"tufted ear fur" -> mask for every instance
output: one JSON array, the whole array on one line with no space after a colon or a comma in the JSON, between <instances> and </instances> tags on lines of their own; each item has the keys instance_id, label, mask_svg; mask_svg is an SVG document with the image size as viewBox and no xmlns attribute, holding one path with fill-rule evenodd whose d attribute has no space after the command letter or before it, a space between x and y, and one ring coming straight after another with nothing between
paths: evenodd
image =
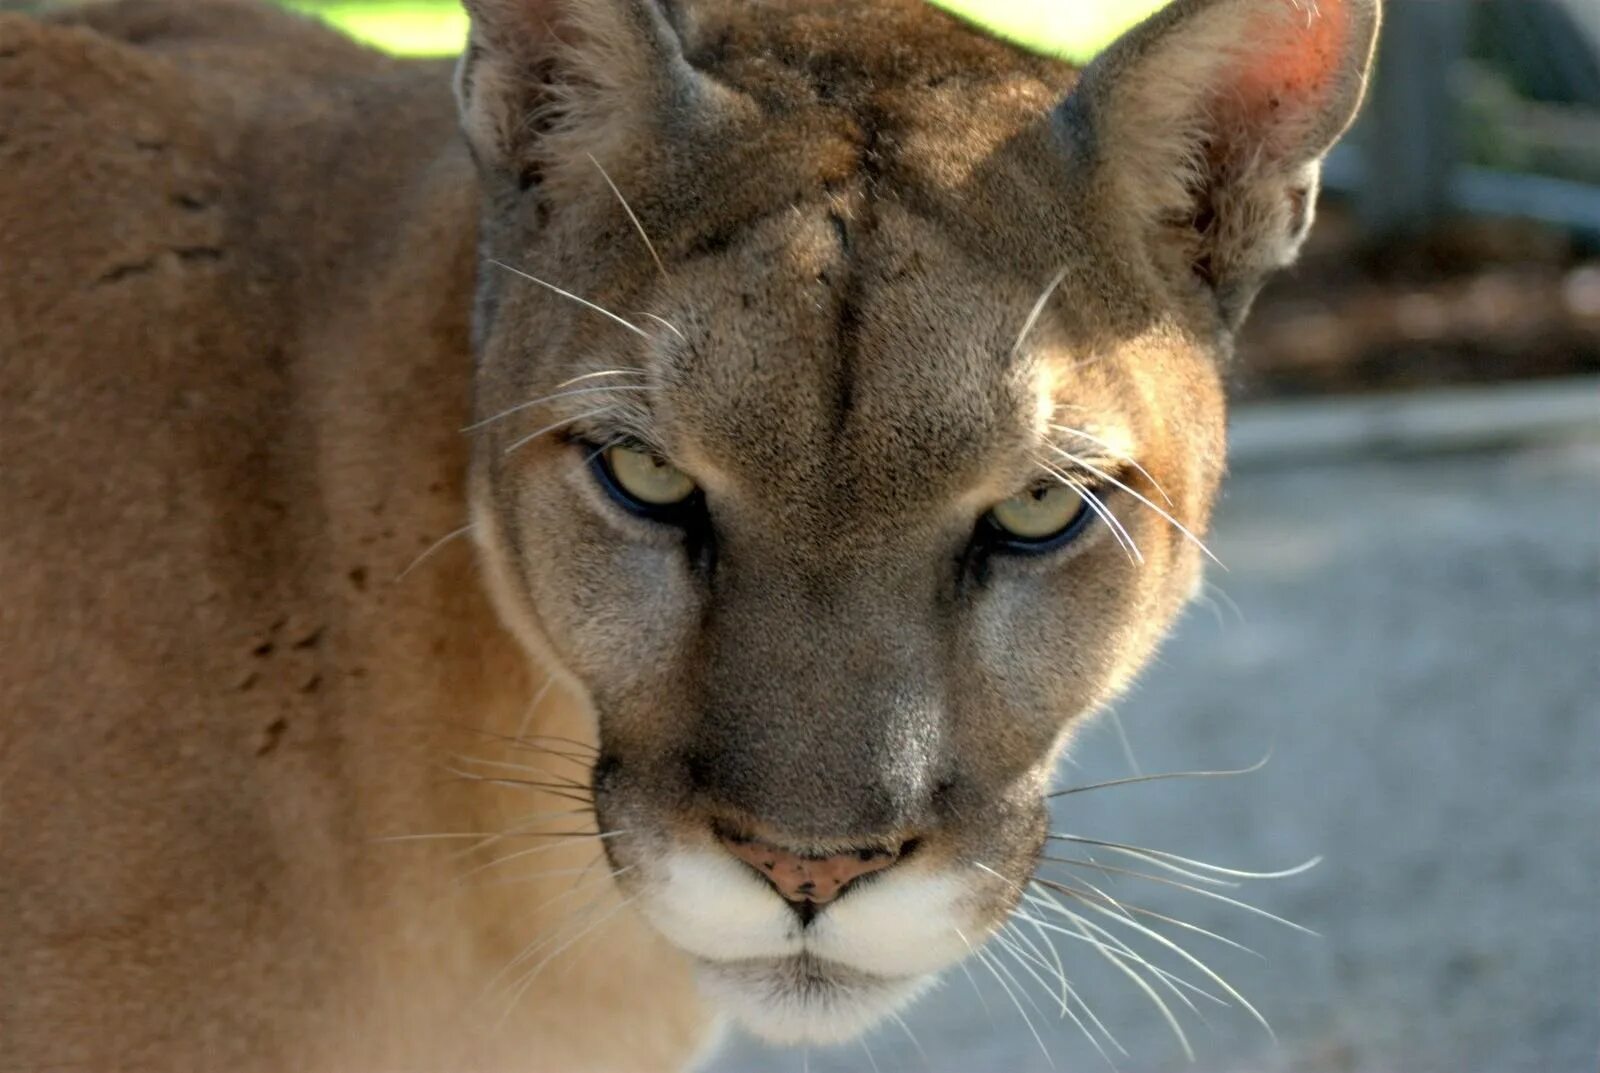
<instances>
[{"instance_id":1,"label":"tufted ear fur","mask_svg":"<svg viewBox=\"0 0 1600 1073\"><path fill-rule=\"evenodd\" d=\"M1141 243L1168 278L1190 272L1210 288L1229 328L1240 322L1267 272L1292 262L1312 220L1321 159L1352 121L1362 98L1379 22L1378 0L1177 0L1120 39L1089 66L1060 109L1060 119L1089 159L1095 207L1122 229L1119 237Z\"/></svg>"},{"instance_id":2,"label":"tufted ear fur","mask_svg":"<svg viewBox=\"0 0 1600 1073\"><path fill-rule=\"evenodd\" d=\"M678 29L663 0L463 0L472 20L468 44L456 70L455 89L464 133L486 178L505 179L524 191L547 180L563 161L611 158L646 135L652 125L673 110L691 106L700 79L684 59Z\"/></svg>"}]
</instances>

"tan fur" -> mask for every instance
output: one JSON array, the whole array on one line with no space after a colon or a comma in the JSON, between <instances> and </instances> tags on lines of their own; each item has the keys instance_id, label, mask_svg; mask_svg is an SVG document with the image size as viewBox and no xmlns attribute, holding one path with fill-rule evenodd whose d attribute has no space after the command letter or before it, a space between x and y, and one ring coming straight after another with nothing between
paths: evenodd
<instances>
[{"instance_id":1,"label":"tan fur","mask_svg":"<svg viewBox=\"0 0 1600 1073\"><path fill-rule=\"evenodd\" d=\"M0 22L0 165L5 411L3 681L0 685L0 966L0 1067L85 1069L637 1069L685 1059L698 1048L704 1020L681 969L642 928L627 922L547 976L518 1017L496 1031L497 1006L472 1001L515 952L561 922L573 874L517 884L493 881L594 860L593 842L456 884L458 843L376 843L381 836L502 829L510 817L570 803L459 786L447 774L454 752L509 759L467 728L515 733L540 682L481 597L469 541L454 541L398 582L420 551L463 524L468 329L476 205L470 166L456 143L446 67L385 61L305 22L242 6L142 4L82 16L111 35L144 40L137 51L79 27ZM579 709L557 692L540 705L540 732L592 737ZM606 891L598 866L582 893Z\"/></svg>"},{"instance_id":2,"label":"tan fur","mask_svg":"<svg viewBox=\"0 0 1600 1073\"><path fill-rule=\"evenodd\" d=\"M1356 107L1377 14L1370 2L1321 0L1328 19L1298 39L1279 0L1182 0L1087 71L1077 105L1057 110L1076 73L996 42L913 0L802 3L473 0L474 42L451 95L447 66L385 59L300 19L231 0L130 0L38 21L0 14L0 795L0 1068L650 1070L683 1067L707 1040L713 1012L696 996L688 959L619 900L650 910L654 868L674 847L710 845L713 820L821 849L917 836L919 856L876 877L885 884L982 856L1021 881L1039 848L1042 787L1072 725L1132 679L1199 578L1197 549L1129 497L1113 501L1146 560L1136 566L1102 527L1055 559L997 563L983 581L952 573L975 517L1034 481L1051 419L1123 444L1162 488L1102 450L1093 457L1202 534L1224 463L1219 365L1262 272L1287 260L1308 222L1316 163ZM581 395L498 416L582 373L641 368L655 388L573 428L642 438L699 480L718 519L716 566L685 565L680 542L609 507L570 443L525 435L608 402ZM525 817L588 806L514 780L588 788L593 747L600 823L628 830L611 843L537 836L590 830L595 816ZM647 342L490 259L593 300L649 329ZM973 878L970 910L989 928L1016 902L1005 886ZM1177 223L1204 182L1216 184L1216 230ZM1253 109L1266 84L1305 112L1272 128ZM503 970L530 948L531 988L513 997ZM658 269L609 184L615 182L662 258ZM1226 131L1203 129L1218 100L1241 102ZM1201 149L1219 136L1240 155L1218 170ZM393 837L511 832L492 844ZM1017 333L1051 279L1056 292L1022 340ZM1214 294L1186 273L1203 256Z\"/></svg>"}]
</instances>

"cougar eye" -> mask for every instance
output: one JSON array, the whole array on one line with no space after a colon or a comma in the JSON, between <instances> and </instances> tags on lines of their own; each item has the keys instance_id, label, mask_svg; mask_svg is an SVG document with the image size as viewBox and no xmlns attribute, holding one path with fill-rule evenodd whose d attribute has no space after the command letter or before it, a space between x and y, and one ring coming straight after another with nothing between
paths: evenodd
<instances>
[{"instance_id":1,"label":"cougar eye","mask_svg":"<svg viewBox=\"0 0 1600 1073\"><path fill-rule=\"evenodd\" d=\"M653 517L660 517L689 502L698 490L696 483L680 470L645 448L629 445L613 445L600 452L597 461L598 474L606 491L623 506L637 514Z\"/></svg>"},{"instance_id":2,"label":"cougar eye","mask_svg":"<svg viewBox=\"0 0 1600 1073\"><path fill-rule=\"evenodd\" d=\"M984 518L996 543L1008 550L1037 553L1058 548L1080 533L1092 515L1086 498L1092 491L1082 491L1057 482L1038 486L995 505Z\"/></svg>"}]
</instances>

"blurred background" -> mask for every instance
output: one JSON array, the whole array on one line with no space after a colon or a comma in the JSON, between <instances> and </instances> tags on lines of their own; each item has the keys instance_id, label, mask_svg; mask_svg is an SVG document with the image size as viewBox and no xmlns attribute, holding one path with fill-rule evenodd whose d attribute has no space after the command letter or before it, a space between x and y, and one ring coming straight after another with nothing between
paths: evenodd
<instances>
[{"instance_id":1,"label":"blurred background","mask_svg":"<svg viewBox=\"0 0 1600 1073\"><path fill-rule=\"evenodd\" d=\"M1075 911L1128 945L1118 964L1096 954L1068 917L1034 905L1040 928L1025 925L865 1044L807 1052L770 1050L736 1037L710 1065L714 1071L1157 1069L1198 1069L1474 1073L1591 1073L1600 1067L1600 0L1391 0L1377 79L1361 124L1329 162L1320 221L1301 264L1263 294L1232 369L1234 466L1212 544L1226 564L1135 692L1082 736L1059 780L1068 787L1144 773L1268 764L1251 775L1127 784L1058 798L1056 832L1151 847L1236 868L1276 870L1322 855L1322 864L1293 878L1243 882L1163 857L1078 842L1055 842L1043 873L1103 891L1106 900ZM1153 0L995 0L965 7L1081 60ZM466 26L454 2L294 2L389 48L450 53ZM1320 933L1309 936L1169 881L1253 903ZM1085 1004L1062 1016L1048 939ZM1276 1043L1227 990L1247 998L1276 1029ZM1250 955L1192 929L1212 931L1258 951Z\"/></svg>"},{"instance_id":2,"label":"blurred background","mask_svg":"<svg viewBox=\"0 0 1600 1073\"><path fill-rule=\"evenodd\" d=\"M1389 0L1378 78L1361 123L1329 160L1319 225L1300 265L1263 295L1244 338L1233 387L1240 401L1542 379L1600 373L1600 0ZM1039 47L1080 62L1162 0L935 0ZM458 0L281 0L393 52L450 55L464 42L467 22Z\"/></svg>"}]
</instances>

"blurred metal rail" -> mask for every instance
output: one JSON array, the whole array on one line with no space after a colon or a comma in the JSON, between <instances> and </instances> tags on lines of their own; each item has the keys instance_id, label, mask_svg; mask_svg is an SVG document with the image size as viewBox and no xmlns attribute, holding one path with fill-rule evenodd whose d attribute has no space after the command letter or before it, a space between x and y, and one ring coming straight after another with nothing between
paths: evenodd
<instances>
[{"instance_id":1,"label":"blurred metal rail","mask_svg":"<svg viewBox=\"0 0 1600 1073\"><path fill-rule=\"evenodd\" d=\"M1493 36L1494 47L1512 75L1540 97L1600 110L1600 0L1392 0L1387 6L1377 72L1365 113L1355 135L1330 158L1326 179L1329 189L1354 195L1364 227L1378 237L1423 230L1452 213L1523 217L1600 238L1600 188L1564 179L1463 165L1461 157L1457 72L1475 26Z\"/></svg>"},{"instance_id":2,"label":"blurred metal rail","mask_svg":"<svg viewBox=\"0 0 1600 1073\"><path fill-rule=\"evenodd\" d=\"M1442 388L1427 391L1257 403L1237 406L1229 430L1229 458L1232 469L1260 469L1321 461L1496 449L1556 442L1600 441L1600 376L1582 376L1503 385Z\"/></svg>"}]
</instances>

